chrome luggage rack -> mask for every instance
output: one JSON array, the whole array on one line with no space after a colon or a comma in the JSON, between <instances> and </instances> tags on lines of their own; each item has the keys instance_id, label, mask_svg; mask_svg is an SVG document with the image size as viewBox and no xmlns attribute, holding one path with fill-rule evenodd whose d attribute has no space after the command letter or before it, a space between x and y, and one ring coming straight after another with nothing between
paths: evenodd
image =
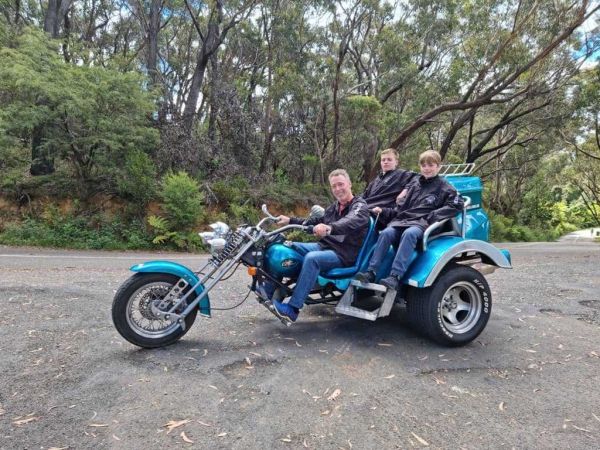
<instances>
[{"instance_id":1,"label":"chrome luggage rack","mask_svg":"<svg viewBox=\"0 0 600 450\"><path fill-rule=\"evenodd\" d=\"M463 176L470 175L473 171L475 167L475 163L463 163L459 164L448 164L442 165L440 170L439 175L447 177L454 176Z\"/></svg>"}]
</instances>

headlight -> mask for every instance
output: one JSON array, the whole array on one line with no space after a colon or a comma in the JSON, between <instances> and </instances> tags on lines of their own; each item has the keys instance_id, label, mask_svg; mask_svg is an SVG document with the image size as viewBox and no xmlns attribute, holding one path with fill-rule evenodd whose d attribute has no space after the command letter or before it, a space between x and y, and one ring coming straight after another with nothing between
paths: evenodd
<instances>
[{"instance_id":1,"label":"headlight","mask_svg":"<svg viewBox=\"0 0 600 450\"><path fill-rule=\"evenodd\" d=\"M204 232L199 233L199 235L202 239L203 243L210 246L210 251L213 256L218 255L226 246L227 242L225 238L229 231L229 226L222 222L216 222L209 225L214 231Z\"/></svg>"},{"instance_id":2,"label":"headlight","mask_svg":"<svg viewBox=\"0 0 600 450\"><path fill-rule=\"evenodd\" d=\"M214 232L201 232L199 233L198 233L202 240L204 244L210 244L210 242L213 238L214 240Z\"/></svg>"},{"instance_id":3,"label":"headlight","mask_svg":"<svg viewBox=\"0 0 600 450\"><path fill-rule=\"evenodd\" d=\"M224 223L219 221L209 225L214 231L215 237L223 237L228 233L230 229L228 225Z\"/></svg>"},{"instance_id":4,"label":"headlight","mask_svg":"<svg viewBox=\"0 0 600 450\"><path fill-rule=\"evenodd\" d=\"M226 240L222 238L215 238L210 241L210 251L212 255L217 255L224 249L226 244Z\"/></svg>"}]
</instances>

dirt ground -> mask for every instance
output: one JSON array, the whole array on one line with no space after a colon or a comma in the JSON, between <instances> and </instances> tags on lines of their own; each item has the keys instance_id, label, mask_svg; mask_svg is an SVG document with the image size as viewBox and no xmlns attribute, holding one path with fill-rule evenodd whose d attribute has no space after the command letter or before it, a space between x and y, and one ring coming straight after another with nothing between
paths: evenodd
<instances>
[{"instance_id":1,"label":"dirt ground","mask_svg":"<svg viewBox=\"0 0 600 450\"><path fill-rule=\"evenodd\" d=\"M251 297L233 311L214 311L211 319L198 318L190 332L178 344L158 350L141 350L124 341L115 330L110 319L111 300L118 286L129 276L128 266L149 259L171 259L197 268L205 257L196 255L58 251L0 247L0 449L140 449L169 448L236 449L261 448L388 449L397 448L558 448L583 449L600 448L600 244L563 242L505 245L513 254L514 269L498 271L487 277L493 292L492 318L483 334L467 347L448 349L432 343L407 326L401 310L373 323L336 314L331 306L306 307L295 325L285 328ZM248 276L241 270L210 293L213 308L237 304L247 294Z\"/></svg>"}]
</instances>

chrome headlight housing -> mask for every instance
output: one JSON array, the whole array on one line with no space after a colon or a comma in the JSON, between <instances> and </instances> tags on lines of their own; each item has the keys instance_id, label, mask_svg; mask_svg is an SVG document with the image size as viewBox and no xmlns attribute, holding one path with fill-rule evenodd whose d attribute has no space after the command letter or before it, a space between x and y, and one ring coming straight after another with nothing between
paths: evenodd
<instances>
[{"instance_id":1,"label":"chrome headlight housing","mask_svg":"<svg viewBox=\"0 0 600 450\"><path fill-rule=\"evenodd\" d=\"M213 231L199 233L203 243L210 246L210 251L213 256L218 254L225 248L226 244L226 237L230 230L229 226L224 223L219 221L209 225Z\"/></svg>"}]
</instances>

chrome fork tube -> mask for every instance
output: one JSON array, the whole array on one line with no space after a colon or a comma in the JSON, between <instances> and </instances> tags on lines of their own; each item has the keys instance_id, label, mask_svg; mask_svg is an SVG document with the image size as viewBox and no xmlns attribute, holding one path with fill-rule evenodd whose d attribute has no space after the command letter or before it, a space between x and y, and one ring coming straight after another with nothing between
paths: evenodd
<instances>
[{"instance_id":1,"label":"chrome fork tube","mask_svg":"<svg viewBox=\"0 0 600 450\"><path fill-rule=\"evenodd\" d=\"M221 277L225 274L238 262L241 257L255 242L252 238L242 247L234 257L230 259L223 265L214 269L211 273L200 280L194 285L191 288L166 314L171 314L175 315L174 312L182 302L186 300L203 282L206 279L216 271L214 278L210 279L204 287L204 291L197 298L193 300L179 316L184 319L198 304L201 301L207 296L209 291L220 281Z\"/></svg>"}]
</instances>

